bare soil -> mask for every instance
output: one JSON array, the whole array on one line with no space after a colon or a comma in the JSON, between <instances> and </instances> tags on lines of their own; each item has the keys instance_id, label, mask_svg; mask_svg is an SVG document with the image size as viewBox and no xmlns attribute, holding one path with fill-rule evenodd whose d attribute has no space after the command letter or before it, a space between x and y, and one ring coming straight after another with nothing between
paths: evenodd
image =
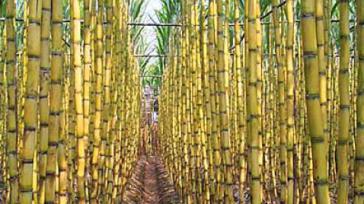
<instances>
[{"instance_id":1,"label":"bare soil","mask_svg":"<svg viewBox=\"0 0 364 204\"><path fill-rule=\"evenodd\" d=\"M165 169L159 157L157 156L141 156L137 164L132 176L127 185L125 193L123 199L123 203L132 204L174 204L181 203L179 200L178 195L174 188L166 170Z\"/></svg>"}]
</instances>

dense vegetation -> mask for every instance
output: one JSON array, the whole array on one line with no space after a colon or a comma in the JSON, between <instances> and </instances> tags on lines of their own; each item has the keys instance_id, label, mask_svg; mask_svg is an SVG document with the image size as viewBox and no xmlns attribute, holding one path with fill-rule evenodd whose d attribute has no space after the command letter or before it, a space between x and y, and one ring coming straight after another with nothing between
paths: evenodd
<instances>
[{"instance_id":1,"label":"dense vegetation","mask_svg":"<svg viewBox=\"0 0 364 204\"><path fill-rule=\"evenodd\" d=\"M364 75L363 52L363 13L364 4L362 0L353 1L343 0L339 1L323 0L281 1L230 0L220 1L216 0L202 1L187 0L181 3L181 14L177 20L182 26L172 31L169 40L169 49L160 97L161 109L160 125L161 153L184 203L231 203L239 201L253 203L343 203L354 202L358 204L364 202L363 122L364 114L363 79Z\"/></svg>"},{"instance_id":2,"label":"dense vegetation","mask_svg":"<svg viewBox=\"0 0 364 204\"><path fill-rule=\"evenodd\" d=\"M128 2L107 0L98 2L91 0L80 1L44 0L16 1L8 0L6 6L5 31L1 40L1 132L1 182L6 191L1 191L3 198L10 203L98 203L120 202L128 178L136 160L140 126L139 121L141 89L138 64L133 55L133 46L127 22L130 17ZM23 9L21 18L15 13ZM21 4L21 9L17 8Z\"/></svg>"},{"instance_id":3,"label":"dense vegetation","mask_svg":"<svg viewBox=\"0 0 364 204\"><path fill-rule=\"evenodd\" d=\"M144 12L148 2L141 0L7 0L0 3L0 203L121 203L125 194L134 169L149 161L158 166L158 172L168 172L182 203L347 203L364 204L364 1L334 0L183 0L161 0L162 6L151 25L155 27L157 60L153 60L143 29L138 23L145 19ZM145 138L143 111L143 86L152 87L159 96L159 117L158 130ZM151 160L143 154L146 147L148 153L158 155ZM152 179L155 186L158 179ZM148 164L147 168L156 171ZM145 173L138 170L137 175Z\"/></svg>"}]
</instances>

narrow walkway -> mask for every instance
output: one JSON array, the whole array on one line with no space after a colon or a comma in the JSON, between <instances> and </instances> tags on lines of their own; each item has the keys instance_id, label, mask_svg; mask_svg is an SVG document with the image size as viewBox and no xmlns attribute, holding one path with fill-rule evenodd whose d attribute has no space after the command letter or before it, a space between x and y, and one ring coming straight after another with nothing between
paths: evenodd
<instances>
[{"instance_id":1,"label":"narrow walkway","mask_svg":"<svg viewBox=\"0 0 364 204\"><path fill-rule=\"evenodd\" d=\"M175 204L180 203L177 194L159 157L155 156L141 156L138 162L134 172L128 184L123 200L124 203L131 204Z\"/></svg>"}]
</instances>

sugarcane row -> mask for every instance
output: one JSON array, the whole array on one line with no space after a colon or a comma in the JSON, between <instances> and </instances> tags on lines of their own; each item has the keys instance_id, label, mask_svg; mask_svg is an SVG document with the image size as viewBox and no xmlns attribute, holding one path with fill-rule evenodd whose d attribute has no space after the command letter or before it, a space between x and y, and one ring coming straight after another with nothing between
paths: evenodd
<instances>
[{"instance_id":1,"label":"sugarcane row","mask_svg":"<svg viewBox=\"0 0 364 204\"><path fill-rule=\"evenodd\" d=\"M352 11L348 1L342 0L335 4L339 9L339 24L332 24L331 17L334 6L332 0L287 0L283 5L277 0L273 0L268 7L272 8L272 13L264 19L260 18L260 2L256 0L246 0L242 6L240 0L186 0L181 3L182 16L176 21L185 26L173 30L168 53L160 98L159 137L161 154L183 203L334 203L364 203L364 45L364 0L356 0ZM234 27L229 26L232 18L235 22ZM349 25L354 18L354 28ZM243 18L244 27L239 26Z\"/></svg>"},{"instance_id":2,"label":"sugarcane row","mask_svg":"<svg viewBox=\"0 0 364 204\"><path fill-rule=\"evenodd\" d=\"M87 0L83 1L71 0L64 8L62 0L32 0L24 2L9 0L6 4L6 19L1 28L0 80L1 84L0 127L0 159L1 163L0 172L0 202L13 203L120 203L138 154L140 126L140 106L141 90L138 64L133 55L133 45L128 27L128 2L121 0ZM24 3L23 32L16 31L23 28L16 23L16 6L20 3ZM70 24L66 25L62 22L65 17L71 19ZM67 12L71 16L63 16ZM65 12L66 7L71 10Z\"/></svg>"}]
</instances>

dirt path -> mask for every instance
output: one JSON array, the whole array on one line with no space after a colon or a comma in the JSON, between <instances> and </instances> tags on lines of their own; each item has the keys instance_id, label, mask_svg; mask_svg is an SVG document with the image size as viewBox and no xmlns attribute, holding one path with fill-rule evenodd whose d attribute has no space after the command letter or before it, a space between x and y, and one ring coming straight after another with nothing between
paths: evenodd
<instances>
[{"instance_id":1,"label":"dirt path","mask_svg":"<svg viewBox=\"0 0 364 204\"><path fill-rule=\"evenodd\" d=\"M178 196L174 188L162 163L158 157L154 156L141 156L138 162L134 172L128 184L123 200L124 203L133 204L169 204L180 203L178 200Z\"/></svg>"}]
</instances>

